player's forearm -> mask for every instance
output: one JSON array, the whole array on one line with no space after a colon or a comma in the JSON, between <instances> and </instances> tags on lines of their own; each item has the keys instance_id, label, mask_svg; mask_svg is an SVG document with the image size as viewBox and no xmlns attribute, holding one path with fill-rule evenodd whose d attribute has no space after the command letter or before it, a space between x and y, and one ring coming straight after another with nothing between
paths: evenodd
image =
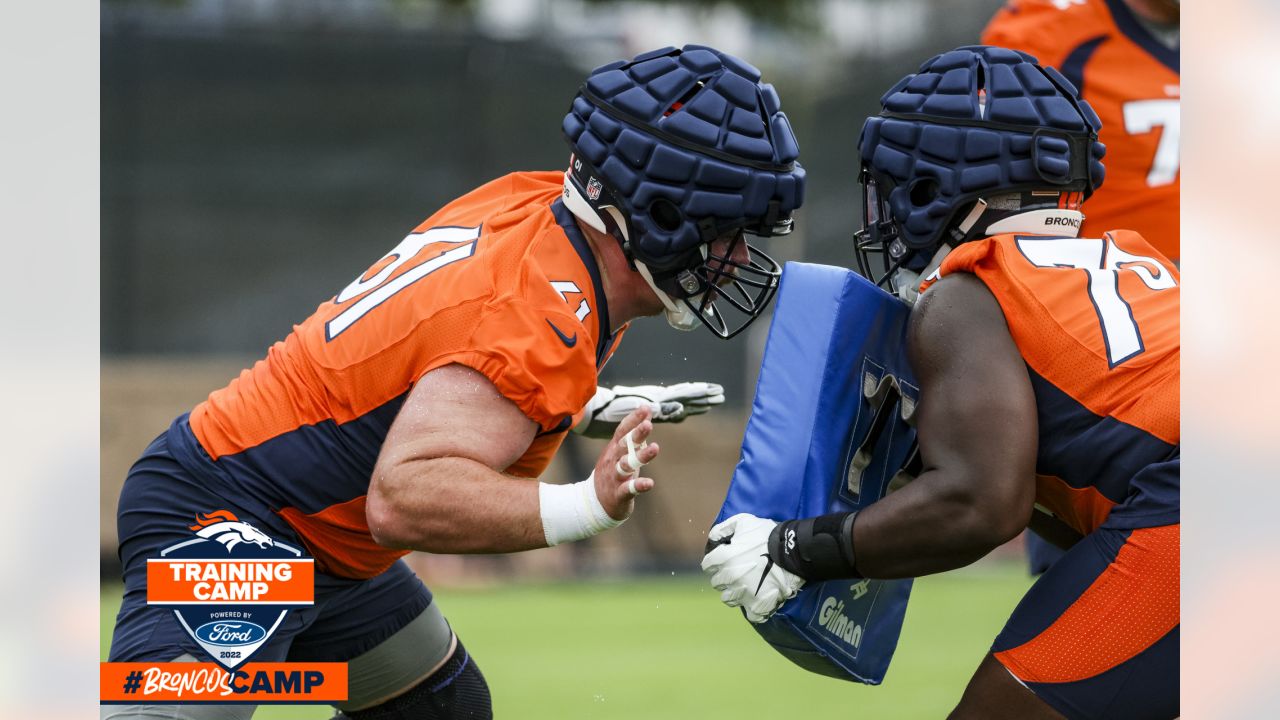
<instances>
[{"instance_id":1,"label":"player's forearm","mask_svg":"<svg viewBox=\"0 0 1280 720\"><path fill-rule=\"evenodd\" d=\"M900 490L861 511L852 530L858 572L865 577L878 578L913 577L945 571L968 565L1014 537L1026 527L1031 509L1029 497L1023 509L1021 499L1000 500L983 496L930 470Z\"/></svg>"},{"instance_id":2,"label":"player's forearm","mask_svg":"<svg viewBox=\"0 0 1280 720\"><path fill-rule=\"evenodd\" d=\"M367 519L375 541L387 547L453 554L517 552L546 546L539 506L538 482L532 480L509 477L470 459L451 457L404 462L380 471L371 484L367 507Z\"/></svg>"}]
</instances>

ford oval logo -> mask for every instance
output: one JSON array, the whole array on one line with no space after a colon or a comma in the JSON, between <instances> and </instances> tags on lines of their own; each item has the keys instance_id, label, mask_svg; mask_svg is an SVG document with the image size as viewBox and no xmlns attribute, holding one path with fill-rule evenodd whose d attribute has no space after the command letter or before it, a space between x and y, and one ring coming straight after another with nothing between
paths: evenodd
<instances>
[{"instance_id":1,"label":"ford oval logo","mask_svg":"<svg viewBox=\"0 0 1280 720\"><path fill-rule=\"evenodd\" d=\"M263 627L251 622L239 621L219 621L203 624L195 630L195 635L205 643L221 646L239 646L251 644L263 640L268 633Z\"/></svg>"}]
</instances>

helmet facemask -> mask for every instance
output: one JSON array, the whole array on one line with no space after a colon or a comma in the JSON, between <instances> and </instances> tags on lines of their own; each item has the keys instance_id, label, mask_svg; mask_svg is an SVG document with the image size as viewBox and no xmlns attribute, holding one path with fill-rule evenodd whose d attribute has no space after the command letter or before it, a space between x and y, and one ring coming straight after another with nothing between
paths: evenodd
<instances>
[{"instance_id":1,"label":"helmet facemask","mask_svg":"<svg viewBox=\"0 0 1280 720\"><path fill-rule=\"evenodd\" d=\"M684 327L671 323L678 329L691 329L700 323L720 338L727 339L737 335L766 309L777 290L781 275L781 266L767 254L746 241L743 231L734 231L727 244L719 241L701 246L700 259L690 268L653 277L647 267L643 273L666 304L669 299L675 299L686 310L677 317L694 319L695 325ZM740 245L745 249L745 260L736 259ZM717 245L725 248L722 252L716 252ZM668 306L668 321L673 319Z\"/></svg>"},{"instance_id":2,"label":"helmet facemask","mask_svg":"<svg viewBox=\"0 0 1280 720\"><path fill-rule=\"evenodd\" d=\"M663 305L667 323L677 330L690 331L702 324L719 338L728 339L738 334L767 308L777 290L781 275L781 266L765 252L746 241L745 233L763 237L789 235L793 226L790 214L778 212L774 203L767 218L726 225L717 224L711 217L697 222L701 233L708 240L671 269L659 269L637 258L632 251L632 222L623 212L614 191L601 181L589 163L574 155L566 172L564 199L571 210L595 229L613 236L619 243L630 266L644 278ZM673 222L682 222L679 209L669 203L670 209L651 214L669 214ZM746 251L745 261L735 260L740 244ZM718 244L726 246L722 254L714 251Z\"/></svg>"},{"instance_id":3,"label":"helmet facemask","mask_svg":"<svg viewBox=\"0 0 1280 720\"><path fill-rule=\"evenodd\" d=\"M903 265L910 253L899 237L897 224L893 221L891 211L881 192L877 181L864 168L861 178L863 209L863 225L854 235L855 256L860 273L879 287L883 287ZM874 269L871 258L874 254L878 259L879 270Z\"/></svg>"}]
</instances>

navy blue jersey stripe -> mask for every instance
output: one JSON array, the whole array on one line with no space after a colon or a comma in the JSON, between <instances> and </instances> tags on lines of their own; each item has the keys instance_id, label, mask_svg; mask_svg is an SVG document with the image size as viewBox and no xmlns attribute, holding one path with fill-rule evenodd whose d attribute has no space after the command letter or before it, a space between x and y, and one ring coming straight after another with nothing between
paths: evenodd
<instances>
[{"instance_id":1,"label":"navy blue jersey stripe","mask_svg":"<svg viewBox=\"0 0 1280 720\"><path fill-rule=\"evenodd\" d=\"M1080 95L1084 97L1085 91L1084 67L1098 48L1109 37L1105 34L1090 39L1080 44L1067 55L1058 69L1077 89Z\"/></svg>"},{"instance_id":2,"label":"navy blue jersey stripe","mask_svg":"<svg viewBox=\"0 0 1280 720\"><path fill-rule=\"evenodd\" d=\"M604 290L597 261L586 239L579 228L575 219L561 199L557 198L550 207L556 220L563 230L578 254L591 279L597 304L596 312L598 325L597 365L598 369L603 366L608 350L612 343L612 332L609 321L607 300Z\"/></svg>"},{"instance_id":3,"label":"navy blue jersey stripe","mask_svg":"<svg viewBox=\"0 0 1280 720\"><path fill-rule=\"evenodd\" d=\"M1135 426L1120 421L1113 417L1096 415L1029 367L1028 369L1037 403L1039 429L1038 474L1056 476L1075 489L1094 487L1105 497L1115 503L1123 503L1133 491L1132 480L1148 466L1168 460L1176 447Z\"/></svg>"},{"instance_id":4,"label":"navy blue jersey stripe","mask_svg":"<svg viewBox=\"0 0 1280 720\"><path fill-rule=\"evenodd\" d=\"M274 510L292 506L308 515L333 505L346 502L367 494L373 468L390 427L407 397L407 392L351 421L340 424L330 419L311 425L305 425L232 455L225 455L212 462L193 436L183 416L174 426L178 434L190 437L173 449L176 459L191 471L238 495L246 495Z\"/></svg>"}]
</instances>

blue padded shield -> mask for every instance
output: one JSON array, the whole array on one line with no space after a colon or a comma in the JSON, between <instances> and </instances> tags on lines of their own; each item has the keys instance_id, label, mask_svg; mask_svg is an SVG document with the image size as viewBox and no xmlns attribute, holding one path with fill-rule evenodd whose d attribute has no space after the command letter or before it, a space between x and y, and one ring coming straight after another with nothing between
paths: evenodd
<instances>
[{"instance_id":1,"label":"blue padded shield","mask_svg":"<svg viewBox=\"0 0 1280 720\"><path fill-rule=\"evenodd\" d=\"M738 465L716 523L743 512L779 521L859 509L883 497L892 481L905 481L900 471L918 457L914 428L909 423L919 391L904 353L908 309L903 303L852 272L841 268L792 262L786 265ZM774 648L804 669L829 676L871 684L881 683L896 647L913 581L909 580L839 580L808 584L765 623L751 626Z\"/></svg>"}]
</instances>

